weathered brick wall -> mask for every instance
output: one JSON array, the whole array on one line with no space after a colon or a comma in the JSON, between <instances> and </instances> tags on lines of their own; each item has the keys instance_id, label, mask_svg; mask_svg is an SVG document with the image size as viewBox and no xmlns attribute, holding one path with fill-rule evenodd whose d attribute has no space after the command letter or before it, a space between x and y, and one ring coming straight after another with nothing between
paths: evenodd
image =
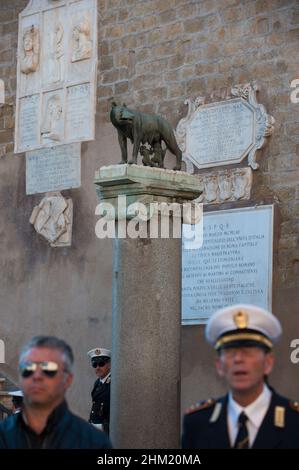
<instances>
[{"instance_id":1,"label":"weathered brick wall","mask_svg":"<svg viewBox=\"0 0 299 470\"><path fill-rule=\"evenodd\" d=\"M205 96L234 84L256 80L260 86L259 100L276 119L275 132L260 159L260 171L255 173L256 200L272 196L279 205L281 216L279 251L279 283L283 285L299 285L299 253L298 249L299 197L298 183L299 179L299 106L290 102L290 82L299 76L298 63L299 37L299 8L297 0L222 0L215 2L211 0L98 0L99 26L99 50L97 116L100 122L107 122L109 118L109 104L112 98L145 111L156 112L164 116L175 126L180 118L186 114L184 99L201 95ZM6 105L0 108L0 156L13 153L13 140L16 85L16 58L18 13L28 4L27 0L1 1L0 16L0 77L5 81Z\"/></svg>"},{"instance_id":2,"label":"weathered brick wall","mask_svg":"<svg viewBox=\"0 0 299 470\"><path fill-rule=\"evenodd\" d=\"M6 154L11 154L13 150L14 118L16 87L16 66L17 62L16 58L17 44L18 18L18 13L29 3L25 0L18 0L10 1L3 0L0 5L0 79L4 80L5 86L5 91L6 105L0 108L0 158Z\"/></svg>"},{"instance_id":3,"label":"weathered brick wall","mask_svg":"<svg viewBox=\"0 0 299 470\"><path fill-rule=\"evenodd\" d=\"M299 46L299 6L297 0L220 0L216 2L211 0L142 0L98 0L99 30L98 111L100 120L104 122L109 119L109 99L114 98L119 102L125 102L141 110L157 112L167 118L174 126L186 113L184 99L201 95L207 96L219 89L219 94L228 86L255 80L261 86L258 99L276 119L275 132L259 157L260 169L254 176L255 201L260 202L269 197L278 204L281 216L279 252L278 282L280 286L299 285L299 255L298 240L299 218L299 106L290 102L290 83L295 78L299 78L298 58Z\"/></svg>"}]
</instances>

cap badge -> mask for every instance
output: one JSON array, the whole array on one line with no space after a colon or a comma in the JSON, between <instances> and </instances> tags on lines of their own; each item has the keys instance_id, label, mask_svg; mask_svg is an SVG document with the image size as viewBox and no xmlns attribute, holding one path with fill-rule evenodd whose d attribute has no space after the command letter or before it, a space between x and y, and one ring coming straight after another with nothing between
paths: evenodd
<instances>
[{"instance_id":1,"label":"cap badge","mask_svg":"<svg viewBox=\"0 0 299 470\"><path fill-rule=\"evenodd\" d=\"M95 349L95 355L99 356L101 354L101 350L99 349Z\"/></svg>"},{"instance_id":2,"label":"cap badge","mask_svg":"<svg viewBox=\"0 0 299 470\"><path fill-rule=\"evenodd\" d=\"M247 328L248 324L248 316L245 312L241 311L240 311L234 315L234 322L237 327L238 328L240 329Z\"/></svg>"}]
</instances>

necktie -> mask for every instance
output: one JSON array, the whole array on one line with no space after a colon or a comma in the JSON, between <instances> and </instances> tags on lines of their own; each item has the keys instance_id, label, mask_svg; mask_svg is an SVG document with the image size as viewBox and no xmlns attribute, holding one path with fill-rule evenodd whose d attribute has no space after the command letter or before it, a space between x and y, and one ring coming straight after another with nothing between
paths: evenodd
<instances>
[{"instance_id":1,"label":"necktie","mask_svg":"<svg viewBox=\"0 0 299 470\"><path fill-rule=\"evenodd\" d=\"M248 449L249 447L249 439L248 430L246 424L248 418L244 412L241 412L238 419L238 425L239 427L238 432L234 446L235 449Z\"/></svg>"}]
</instances>

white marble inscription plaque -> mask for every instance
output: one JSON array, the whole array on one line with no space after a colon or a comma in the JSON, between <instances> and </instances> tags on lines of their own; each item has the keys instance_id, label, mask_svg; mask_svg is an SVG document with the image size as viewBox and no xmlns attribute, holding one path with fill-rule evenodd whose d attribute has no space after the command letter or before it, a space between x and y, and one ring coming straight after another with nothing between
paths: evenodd
<instances>
[{"instance_id":1,"label":"white marble inscription plaque","mask_svg":"<svg viewBox=\"0 0 299 470\"><path fill-rule=\"evenodd\" d=\"M248 153L253 142L254 134L254 111L250 104L246 103L243 99L239 98L228 102L223 102L202 106L194 116L188 129L186 138L188 154L193 156L200 164L201 168L241 161L244 155Z\"/></svg>"},{"instance_id":2,"label":"white marble inscription plaque","mask_svg":"<svg viewBox=\"0 0 299 470\"><path fill-rule=\"evenodd\" d=\"M202 248L195 250L182 249L182 324L189 324L204 323L215 310L226 306L238 303L249 303L271 310L272 290L272 262L273 240L273 205L263 206L203 213L203 243Z\"/></svg>"},{"instance_id":3,"label":"white marble inscription plaque","mask_svg":"<svg viewBox=\"0 0 299 470\"><path fill-rule=\"evenodd\" d=\"M67 88L67 108L66 131L67 140L72 140L76 139L83 140L83 136L88 134L93 132L92 126L88 118L90 114L90 85L88 83L76 86Z\"/></svg>"},{"instance_id":4,"label":"white marble inscription plaque","mask_svg":"<svg viewBox=\"0 0 299 470\"><path fill-rule=\"evenodd\" d=\"M3 105L5 102L5 85L3 80L1 78L0 81L0 105Z\"/></svg>"},{"instance_id":5,"label":"white marble inscription plaque","mask_svg":"<svg viewBox=\"0 0 299 470\"><path fill-rule=\"evenodd\" d=\"M20 101L19 120L18 132L19 130L19 137L22 141L24 149L29 148L36 146L39 140L38 130L39 114L39 95L33 95L22 98Z\"/></svg>"},{"instance_id":6,"label":"white marble inscription plaque","mask_svg":"<svg viewBox=\"0 0 299 470\"><path fill-rule=\"evenodd\" d=\"M74 143L40 150L36 150L26 153L26 194L31 194L47 192L80 187L81 183L80 143Z\"/></svg>"},{"instance_id":7,"label":"white marble inscription plaque","mask_svg":"<svg viewBox=\"0 0 299 470\"><path fill-rule=\"evenodd\" d=\"M236 85L230 88L225 101L211 102L205 105L205 97L198 97L194 100L188 99L184 103L188 105L187 116L180 120L176 129L176 136L178 144L183 154L183 159L186 163L187 171L192 173L194 170L193 166L200 168L206 168L239 163L248 156L248 165L256 170L259 166L256 160L256 151L264 146L268 137L273 133L275 120L271 115L267 114L264 106L257 102L256 95L258 88L255 83L249 83L242 85Z\"/></svg>"}]
</instances>

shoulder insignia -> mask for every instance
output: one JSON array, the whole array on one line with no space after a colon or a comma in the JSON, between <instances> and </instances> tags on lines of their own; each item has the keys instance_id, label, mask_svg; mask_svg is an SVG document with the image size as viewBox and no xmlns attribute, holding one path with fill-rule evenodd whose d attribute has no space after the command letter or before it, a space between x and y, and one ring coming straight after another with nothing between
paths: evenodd
<instances>
[{"instance_id":1,"label":"shoulder insignia","mask_svg":"<svg viewBox=\"0 0 299 470\"><path fill-rule=\"evenodd\" d=\"M294 401L290 400L289 404L292 409L298 412L299 412L299 403L298 401Z\"/></svg>"},{"instance_id":2,"label":"shoulder insignia","mask_svg":"<svg viewBox=\"0 0 299 470\"><path fill-rule=\"evenodd\" d=\"M275 406L274 417L274 422L275 426L282 428L286 427L285 426L285 407L277 406Z\"/></svg>"},{"instance_id":3,"label":"shoulder insignia","mask_svg":"<svg viewBox=\"0 0 299 470\"><path fill-rule=\"evenodd\" d=\"M186 410L186 414L191 414L195 412L200 411L204 409L206 409L214 405L215 404L215 400L213 399L209 399L199 403L197 403Z\"/></svg>"},{"instance_id":4,"label":"shoulder insignia","mask_svg":"<svg viewBox=\"0 0 299 470\"><path fill-rule=\"evenodd\" d=\"M210 418L210 423L215 423L218 419L220 415L222 408L222 403L217 401L214 407L213 412Z\"/></svg>"}]
</instances>

